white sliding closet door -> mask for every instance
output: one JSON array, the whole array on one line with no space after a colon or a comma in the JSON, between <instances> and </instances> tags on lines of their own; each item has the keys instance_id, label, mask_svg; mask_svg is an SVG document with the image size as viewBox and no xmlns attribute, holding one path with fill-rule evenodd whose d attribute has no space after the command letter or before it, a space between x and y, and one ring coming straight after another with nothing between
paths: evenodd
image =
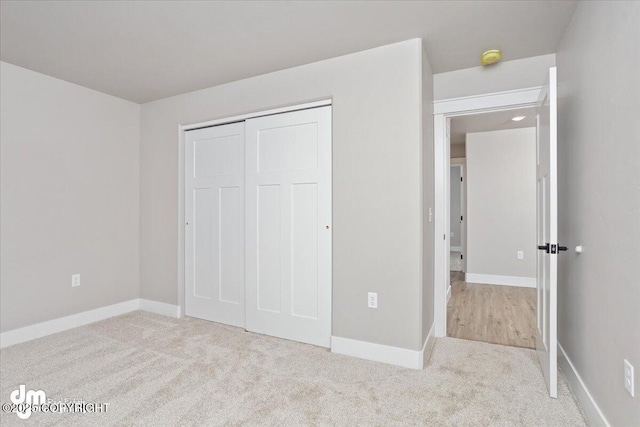
<instances>
[{"instance_id":1,"label":"white sliding closet door","mask_svg":"<svg viewBox=\"0 0 640 427\"><path fill-rule=\"evenodd\" d=\"M244 239L244 153L245 147L244 122L206 128L186 132L185 175L185 276L185 314L190 316L241 327L245 326Z\"/></svg>"},{"instance_id":2,"label":"white sliding closet door","mask_svg":"<svg viewBox=\"0 0 640 427\"><path fill-rule=\"evenodd\" d=\"M326 347L330 346L331 320L331 107L322 107L246 120L246 330Z\"/></svg>"}]
</instances>

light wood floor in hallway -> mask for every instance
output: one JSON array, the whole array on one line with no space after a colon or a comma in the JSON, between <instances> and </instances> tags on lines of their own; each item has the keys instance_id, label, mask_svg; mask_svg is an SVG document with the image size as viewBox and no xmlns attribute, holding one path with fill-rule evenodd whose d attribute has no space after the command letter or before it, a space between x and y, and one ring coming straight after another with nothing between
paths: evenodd
<instances>
[{"instance_id":1,"label":"light wood floor in hallway","mask_svg":"<svg viewBox=\"0 0 640 427\"><path fill-rule=\"evenodd\" d=\"M451 272L452 293L447 310L447 336L452 337L518 347L535 348L535 319L536 293L535 289L518 287L469 283L464 281L464 272Z\"/></svg>"}]
</instances>

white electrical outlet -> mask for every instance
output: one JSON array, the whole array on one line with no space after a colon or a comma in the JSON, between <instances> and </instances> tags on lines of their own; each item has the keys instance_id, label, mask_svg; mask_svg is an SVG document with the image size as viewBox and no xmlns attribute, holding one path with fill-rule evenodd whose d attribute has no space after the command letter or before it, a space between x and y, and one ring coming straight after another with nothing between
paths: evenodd
<instances>
[{"instance_id":1,"label":"white electrical outlet","mask_svg":"<svg viewBox=\"0 0 640 427\"><path fill-rule=\"evenodd\" d=\"M80 286L81 283L80 278L80 274L73 274L71 277L71 285L72 287L76 287Z\"/></svg>"},{"instance_id":2,"label":"white electrical outlet","mask_svg":"<svg viewBox=\"0 0 640 427\"><path fill-rule=\"evenodd\" d=\"M624 382L625 388L629 393L633 397L635 397L634 376L634 368L629 361L625 359L624 362Z\"/></svg>"},{"instance_id":3,"label":"white electrical outlet","mask_svg":"<svg viewBox=\"0 0 640 427\"><path fill-rule=\"evenodd\" d=\"M517 259L519 260L523 260L524 258L524 252L522 251L517 251Z\"/></svg>"},{"instance_id":4,"label":"white electrical outlet","mask_svg":"<svg viewBox=\"0 0 640 427\"><path fill-rule=\"evenodd\" d=\"M377 309L377 293L368 292L368 308L373 308Z\"/></svg>"}]
</instances>

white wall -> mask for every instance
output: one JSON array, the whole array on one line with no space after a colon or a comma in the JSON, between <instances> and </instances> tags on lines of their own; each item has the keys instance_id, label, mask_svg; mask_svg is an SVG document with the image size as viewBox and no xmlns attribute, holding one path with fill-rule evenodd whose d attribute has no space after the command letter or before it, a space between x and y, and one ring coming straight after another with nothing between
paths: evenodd
<instances>
[{"instance_id":1,"label":"white wall","mask_svg":"<svg viewBox=\"0 0 640 427\"><path fill-rule=\"evenodd\" d=\"M450 147L450 158L464 158L466 154L465 143L460 143L462 144L451 144Z\"/></svg>"},{"instance_id":2,"label":"white wall","mask_svg":"<svg viewBox=\"0 0 640 427\"><path fill-rule=\"evenodd\" d=\"M555 53L534 57L502 62L489 66L480 66L438 74L434 74L434 99L438 100L520 89L532 87L542 86L549 67L555 66Z\"/></svg>"},{"instance_id":3,"label":"white wall","mask_svg":"<svg viewBox=\"0 0 640 427\"><path fill-rule=\"evenodd\" d=\"M0 70L1 136L1 220L0 293L1 331L5 331L139 297L139 105L2 62ZM71 288L71 276L75 273L81 273L81 287Z\"/></svg>"},{"instance_id":4,"label":"white wall","mask_svg":"<svg viewBox=\"0 0 640 427\"><path fill-rule=\"evenodd\" d=\"M432 182L432 163L422 170L423 141L429 145L432 136L421 117L422 95L423 61L421 41L416 39L156 101L142 105L141 140L141 281L142 297L177 305L180 301L178 252L179 248L178 125L203 121L325 98L333 98L333 335L353 339L417 350L421 348L422 297L427 298L432 289L431 282L422 283L423 227L423 173L427 183ZM367 309L367 292L378 292L378 310ZM432 152L431 147L425 145L427 156ZM422 111L431 121L429 111Z\"/></svg>"},{"instance_id":5,"label":"white wall","mask_svg":"<svg viewBox=\"0 0 640 427\"><path fill-rule=\"evenodd\" d=\"M579 255L571 250L559 256L559 341L605 416L612 426L631 426L640 424L640 285L637 268L640 256L640 2L580 2L557 53L560 98L559 116L559 241L571 249L578 244L584 245L584 253ZM623 361L626 357L635 367L636 397L632 398L623 387ZM596 416L592 420L595 426L600 423Z\"/></svg>"},{"instance_id":6,"label":"white wall","mask_svg":"<svg viewBox=\"0 0 640 427\"><path fill-rule=\"evenodd\" d=\"M528 278L536 278L536 156L535 152L536 136L536 128L515 129L467 134L466 143L467 185L467 274L471 276L476 274ZM518 250L524 251L524 260L517 260Z\"/></svg>"}]
</instances>

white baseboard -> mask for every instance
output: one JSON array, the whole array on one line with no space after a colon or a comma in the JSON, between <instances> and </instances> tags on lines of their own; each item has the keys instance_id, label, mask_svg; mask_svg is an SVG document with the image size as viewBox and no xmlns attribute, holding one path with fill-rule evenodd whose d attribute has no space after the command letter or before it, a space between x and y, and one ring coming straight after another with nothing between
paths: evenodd
<instances>
[{"instance_id":1,"label":"white baseboard","mask_svg":"<svg viewBox=\"0 0 640 427\"><path fill-rule=\"evenodd\" d=\"M558 362L573 392L585 413L588 419L588 424L592 426L603 426L610 427L610 425L591 394L561 345L558 342Z\"/></svg>"},{"instance_id":2,"label":"white baseboard","mask_svg":"<svg viewBox=\"0 0 640 427\"><path fill-rule=\"evenodd\" d=\"M514 286L519 287L536 288L536 277L505 276L501 275L496 275L476 274L467 272L464 280L468 283L474 283L496 285Z\"/></svg>"},{"instance_id":3,"label":"white baseboard","mask_svg":"<svg viewBox=\"0 0 640 427\"><path fill-rule=\"evenodd\" d=\"M135 299L99 308L39 323L9 331L0 334L0 348L6 347L35 339L67 330L130 312L139 309L139 300Z\"/></svg>"},{"instance_id":4,"label":"white baseboard","mask_svg":"<svg viewBox=\"0 0 640 427\"><path fill-rule=\"evenodd\" d=\"M373 343L332 336L331 339L331 351L334 353L356 357L363 359L375 361L419 370L423 369L424 359L424 348L419 351ZM425 342L425 346L429 343L429 338Z\"/></svg>"},{"instance_id":5,"label":"white baseboard","mask_svg":"<svg viewBox=\"0 0 640 427\"><path fill-rule=\"evenodd\" d=\"M140 299L140 305L139 309L149 312L170 317L175 318L181 318L181 307L161 302L150 300L144 299Z\"/></svg>"},{"instance_id":6,"label":"white baseboard","mask_svg":"<svg viewBox=\"0 0 640 427\"><path fill-rule=\"evenodd\" d=\"M462 250L463 249L459 246L450 246L450 251L455 252L461 252Z\"/></svg>"},{"instance_id":7,"label":"white baseboard","mask_svg":"<svg viewBox=\"0 0 640 427\"><path fill-rule=\"evenodd\" d=\"M0 348L3 348L32 340L64 331L138 310L143 310L162 315L179 318L181 314L180 306L176 306L164 303L142 299L133 299L127 301L79 313L0 333Z\"/></svg>"},{"instance_id":8,"label":"white baseboard","mask_svg":"<svg viewBox=\"0 0 640 427\"><path fill-rule=\"evenodd\" d=\"M452 290L451 285L449 285L447 289L446 299L447 303L448 303L451 297L451 294Z\"/></svg>"},{"instance_id":9,"label":"white baseboard","mask_svg":"<svg viewBox=\"0 0 640 427\"><path fill-rule=\"evenodd\" d=\"M432 352L436 341L435 333L435 322L433 322L423 346L423 370L425 366L426 367L431 357Z\"/></svg>"}]
</instances>

